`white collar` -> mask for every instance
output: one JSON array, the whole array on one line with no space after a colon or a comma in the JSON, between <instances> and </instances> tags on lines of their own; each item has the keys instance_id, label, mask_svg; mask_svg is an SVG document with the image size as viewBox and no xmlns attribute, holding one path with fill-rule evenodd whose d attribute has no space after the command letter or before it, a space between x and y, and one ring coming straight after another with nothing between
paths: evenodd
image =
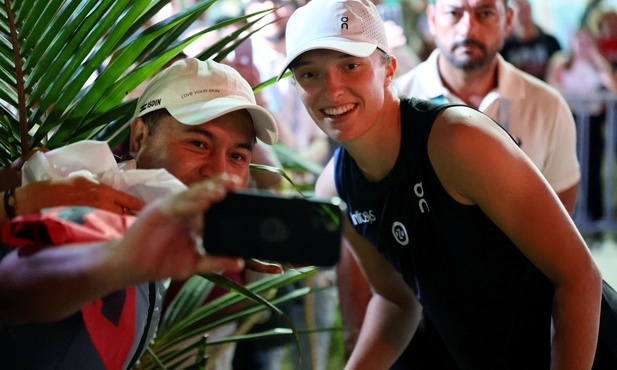
<instances>
[{"instance_id":1,"label":"white collar","mask_svg":"<svg viewBox=\"0 0 617 370\"><path fill-rule=\"evenodd\" d=\"M496 99L502 97L506 99L524 98L525 94L525 85L522 78L514 66L504 60L502 56L498 54L497 57L498 62L497 79L497 87L484 97L480 107L489 105ZM426 87L426 95L432 99L437 100L443 96L447 97L449 101L454 101L463 102L460 98L455 95L444 86L438 68L438 58L440 51L436 48L427 59L425 63L427 64L426 74L426 78L434 82Z\"/></svg>"}]
</instances>

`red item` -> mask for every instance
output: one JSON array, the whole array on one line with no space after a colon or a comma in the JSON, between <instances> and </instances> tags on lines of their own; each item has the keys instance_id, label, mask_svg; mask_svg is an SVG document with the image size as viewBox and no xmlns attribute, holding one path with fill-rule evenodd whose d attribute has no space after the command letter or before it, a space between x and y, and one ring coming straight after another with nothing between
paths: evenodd
<instances>
[{"instance_id":1,"label":"red item","mask_svg":"<svg viewBox=\"0 0 617 370\"><path fill-rule=\"evenodd\" d=\"M617 63L617 38L598 38L598 44L599 50L603 56L607 58L612 65L616 65L614 64Z\"/></svg>"},{"instance_id":2,"label":"red item","mask_svg":"<svg viewBox=\"0 0 617 370\"><path fill-rule=\"evenodd\" d=\"M110 212L89 207L59 207L42 210L41 213L17 216L2 229L2 242L10 247L23 248L26 253L39 249L78 243L100 241L123 237L125 230L136 220L135 216L120 215ZM123 369L135 339L136 293L134 286L97 300L81 309L82 318L91 340L101 359L107 369Z\"/></svg>"},{"instance_id":3,"label":"red item","mask_svg":"<svg viewBox=\"0 0 617 370\"><path fill-rule=\"evenodd\" d=\"M114 213L90 207L57 207L44 210L40 213L16 216L2 231L2 242L12 247L38 247L43 248L76 243L100 241L123 237L124 231L135 221L136 216L119 215Z\"/></svg>"}]
</instances>

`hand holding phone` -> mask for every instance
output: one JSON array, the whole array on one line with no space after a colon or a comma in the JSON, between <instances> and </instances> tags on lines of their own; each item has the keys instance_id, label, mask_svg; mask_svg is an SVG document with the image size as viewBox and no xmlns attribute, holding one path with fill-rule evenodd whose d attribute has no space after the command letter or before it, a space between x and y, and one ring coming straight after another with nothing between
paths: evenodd
<instances>
[{"instance_id":1,"label":"hand holding phone","mask_svg":"<svg viewBox=\"0 0 617 370\"><path fill-rule=\"evenodd\" d=\"M232 192L222 201L213 205L204 215L204 247L209 254L261 259L292 264L318 266L334 266L340 258L342 222L345 205L340 199L322 200L278 196L247 191Z\"/></svg>"}]
</instances>

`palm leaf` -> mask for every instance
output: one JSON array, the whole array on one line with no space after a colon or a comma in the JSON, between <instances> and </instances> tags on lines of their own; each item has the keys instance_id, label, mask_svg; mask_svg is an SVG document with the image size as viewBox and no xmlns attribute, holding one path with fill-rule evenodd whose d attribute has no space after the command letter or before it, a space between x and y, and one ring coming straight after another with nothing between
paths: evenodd
<instances>
[{"instance_id":1,"label":"palm leaf","mask_svg":"<svg viewBox=\"0 0 617 370\"><path fill-rule=\"evenodd\" d=\"M201 306L211 291L214 286L214 283L200 276L196 275L184 282L180 290L167 309L159 327L159 332L164 332L179 322L180 319L186 315Z\"/></svg>"},{"instance_id":2,"label":"palm leaf","mask_svg":"<svg viewBox=\"0 0 617 370\"><path fill-rule=\"evenodd\" d=\"M148 27L145 23L171 0L136 1L132 0L5 0L0 11L0 99L5 104L0 104L0 165L7 165L31 148L38 146L54 148L84 139L111 140L111 145L120 142L126 135L125 124L132 116L136 101L125 101L126 94L140 85L191 43L207 32L213 32L236 22L242 22L242 29L247 30L259 21L260 17L241 16L213 26L195 35L183 36L184 32L218 0L199 1L196 5ZM238 33L227 37L206 49L199 57L221 59L241 41ZM256 14L266 15L272 10L266 10Z\"/></svg>"},{"instance_id":3,"label":"palm leaf","mask_svg":"<svg viewBox=\"0 0 617 370\"><path fill-rule=\"evenodd\" d=\"M271 275L243 286L237 284L219 275L195 276L186 282L191 285L180 290L170 305L159 327L156 337L136 367L137 369L173 368L173 365L186 359L199 360L199 354L206 345L219 345L229 342L240 340L269 339L273 337L283 335L296 337L296 342L299 347L298 332L291 321L276 307L277 304L309 294L320 288L300 288L280 297L273 298L277 289L314 275L318 271L314 266L290 271L278 275ZM267 332L256 335L243 333L224 338L219 338L215 341L209 341L206 333L220 326L233 321L247 321L268 308L285 319L289 327L273 332ZM230 290L230 292L203 305L201 299L208 288L207 280Z\"/></svg>"},{"instance_id":4,"label":"palm leaf","mask_svg":"<svg viewBox=\"0 0 617 370\"><path fill-rule=\"evenodd\" d=\"M136 100L127 100L126 95L144 82L190 44L205 34L241 21L241 27L204 50L198 57L203 60L211 58L219 61L256 30L253 25L274 9L263 11L254 15L237 17L215 25L191 36L182 36L192 24L219 0L204 0L189 8L155 24L147 26L148 21L171 0L135 1L131 0L3 0L0 11L0 166L9 164L33 147L44 146L53 149L84 139L106 140L113 147L126 137L126 124L135 110ZM164 318L156 337L139 366L146 368L165 368L168 361L195 349L199 355L208 343L206 336L193 346L178 352L171 348L185 339L208 331L231 320L245 320L252 315L269 308L278 314L282 314L275 306L278 302L312 292L306 289L272 300L268 294L283 286L312 275L316 270L309 268L270 277L243 287L216 280L217 284L228 286L230 293L203 306L199 305L213 284L201 278L191 281ZM290 327L284 334L298 336L296 329L288 322ZM241 309L228 315L226 310L235 305L241 305ZM199 359L194 367L203 367L207 359ZM274 81L270 80L260 85L259 89ZM263 333L257 337L267 337L268 333ZM284 172L277 170L291 182ZM270 335L283 335L279 332Z\"/></svg>"}]
</instances>

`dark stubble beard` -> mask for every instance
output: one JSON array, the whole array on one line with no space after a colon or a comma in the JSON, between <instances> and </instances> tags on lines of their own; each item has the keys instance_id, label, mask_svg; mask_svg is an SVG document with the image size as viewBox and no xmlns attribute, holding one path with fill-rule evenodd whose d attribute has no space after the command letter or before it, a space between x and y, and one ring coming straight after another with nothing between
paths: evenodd
<instances>
[{"instance_id":1,"label":"dark stubble beard","mask_svg":"<svg viewBox=\"0 0 617 370\"><path fill-rule=\"evenodd\" d=\"M501 48L494 48L490 49L484 44L472 39L465 39L465 40L454 43L447 53L442 53L448 62L457 68L467 71L471 71L483 68L485 66L491 63ZM455 52L457 48L464 46L468 46L473 45L479 48L482 52L482 56L472 59L465 59L457 58Z\"/></svg>"}]
</instances>

